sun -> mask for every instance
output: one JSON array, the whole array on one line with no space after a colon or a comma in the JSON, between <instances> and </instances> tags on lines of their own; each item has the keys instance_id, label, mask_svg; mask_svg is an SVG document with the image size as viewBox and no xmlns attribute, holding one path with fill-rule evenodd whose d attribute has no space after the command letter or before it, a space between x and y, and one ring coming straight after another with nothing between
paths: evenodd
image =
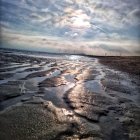
<instances>
[{"instance_id":1,"label":"sun","mask_svg":"<svg viewBox=\"0 0 140 140\"><path fill-rule=\"evenodd\" d=\"M72 12L71 23L71 27L74 28L80 28L84 29L89 28L91 27L90 23L90 19L88 15L86 14L81 10L79 10L75 11L73 14Z\"/></svg>"},{"instance_id":2,"label":"sun","mask_svg":"<svg viewBox=\"0 0 140 140\"><path fill-rule=\"evenodd\" d=\"M83 16L77 16L79 17L75 17L72 19L73 23L72 21L72 26L76 28L90 28L90 23L89 22L84 20L82 17Z\"/></svg>"}]
</instances>

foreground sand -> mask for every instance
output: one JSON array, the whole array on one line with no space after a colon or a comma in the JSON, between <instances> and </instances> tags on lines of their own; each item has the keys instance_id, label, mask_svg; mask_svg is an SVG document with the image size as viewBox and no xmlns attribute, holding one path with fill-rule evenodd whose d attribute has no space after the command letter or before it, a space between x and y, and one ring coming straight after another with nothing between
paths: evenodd
<instances>
[{"instance_id":1,"label":"foreground sand","mask_svg":"<svg viewBox=\"0 0 140 140\"><path fill-rule=\"evenodd\" d=\"M138 140L140 137L140 132L139 128L140 124L139 117L140 119L140 110L139 81L139 77L130 75L127 73L111 69L107 66L100 64L97 58L80 57L82 58L75 60L60 58L41 58L9 54L2 52L0 55L0 99L0 139L5 140L60 140L76 140L80 139L87 140Z\"/></svg>"}]
</instances>

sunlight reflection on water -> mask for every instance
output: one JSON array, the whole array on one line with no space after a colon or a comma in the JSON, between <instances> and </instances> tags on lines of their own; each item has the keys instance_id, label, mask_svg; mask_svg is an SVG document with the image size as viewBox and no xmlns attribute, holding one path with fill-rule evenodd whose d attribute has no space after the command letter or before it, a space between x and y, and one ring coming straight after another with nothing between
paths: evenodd
<instances>
[{"instance_id":1,"label":"sunlight reflection on water","mask_svg":"<svg viewBox=\"0 0 140 140\"><path fill-rule=\"evenodd\" d=\"M74 60L79 61L81 58L81 56L75 55L71 55L66 57L70 60Z\"/></svg>"}]
</instances>

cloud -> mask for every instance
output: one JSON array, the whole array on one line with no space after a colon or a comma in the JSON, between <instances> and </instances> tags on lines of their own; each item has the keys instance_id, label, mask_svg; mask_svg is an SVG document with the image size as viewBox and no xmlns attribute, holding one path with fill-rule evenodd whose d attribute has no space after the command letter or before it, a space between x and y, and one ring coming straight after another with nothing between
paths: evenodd
<instances>
[{"instance_id":1,"label":"cloud","mask_svg":"<svg viewBox=\"0 0 140 140\"><path fill-rule=\"evenodd\" d=\"M60 49L62 53L63 52L67 51L67 52L71 53L75 52L81 54L101 55L102 55L106 54L105 53L113 55L117 55L121 53L120 52L124 55L140 55L140 54L136 53L139 52L139 43L134 41L135 40L122 40L119 38L118 38L114 40L100 40L92 41L78 40L80 41L72 40L74 41L68 40L63 40L63 39L58 37L44 36L39 36L25 35L21 34L6 32L8 33L3 33L3 40L2 38L3 44L10 44L15 47L18 48L22 46L22 49L37 50L49 52L60 52ZM74 35L77 36L77 34Z\"/></svg>"},{"instance_id":2,"label":"cloud","mask_svg":"<svg viewBox=\"0 0 140 140\"><path fill-rule=\"evenodd\" d=\"M97 0L52 0L37 0L36 2L33 0L11 0L13 1L5 0L1 0L1 10L2 14L1 18L1 22L0 24L3 29L2 32L7 32L7 30L11 30L10 32L21 34L25 35L26 34L42 36L51 36L51 38L59 37L63 40L71 40L75 42L77 39L77 42L84 40L84 45L86 41L93 41L94 45L97 40L100 46L107 46L107 45L112 46L108 43L112 42L115 44L114 41L127 40L128 43L130 39L131 43L139 40L139 36L135 34L139 34L139 30L136 29L139 27L140 11L140 1L138 0ZM102 45L101 41L106 41L105 45ZM50 47L54 48L54 44ZM72 44L73 49L76 48ZM24 40L26 43L28 39ZM114 49L115 51L115 48L113 44ZM121 44L117 44L121 46ZM51 44L50 42L47 43Z\"/></svg>"},{"instance_id":3,"label":"cloud","mask_svg":"<svg viewBox=\"0 0 140 140\"><path fill-rule=\"evenodd\" d=\"M117 26L123 18L130 12L133 10L138 9L139 9L139 5L138 4L140 3L138 0L134 0L133 2L130 0L123 0L125 1L119 0L114 1L110 0L109 1L103 0L97 0L99 1L91 0L93 1L87 0L63 0L65 1L57 0L47 0L37 1L35 2L31 0L20 0L22 1L15 0L11 1L13 2L6 0L2 0L2 3L4 3L5 9L9 3L12 6L16 6L17 8L13 10L11 8L10 12L19 11L25 10L25 9L31 12L35 13L35 11L38 16L41 16L42 13L44 13L44 19L49 12L53 14L54 16L57 11L58 16L57 18L63 18L63 16L69 17L70 15L71 14L75 12L76 14L76 10L80 10L85 12L86 15L90 15L95 23L98 22L99 22L100 25L102 21L107 23L104 23L113 27ZM52 20L56 18L55 15L53 18L52 16ZM24 15L22 12L21 15Z\"/></svg>"},{"instance_id":4,"label":"cloud","mask_svg":"<svg viewBox=\"0 0 140 140\"><path fill-rule=\"evenodd\" d=\"M127 25L135 26L140 25L140 9L135 9L133 10L127 14L127 16L121 21L125 24L129 24Z\"/></svg>"}]
</instances>

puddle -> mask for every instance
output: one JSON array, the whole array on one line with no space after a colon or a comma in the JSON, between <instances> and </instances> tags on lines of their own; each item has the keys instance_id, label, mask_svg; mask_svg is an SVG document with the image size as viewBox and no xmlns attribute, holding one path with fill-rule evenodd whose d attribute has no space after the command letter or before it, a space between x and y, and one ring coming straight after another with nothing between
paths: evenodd
<instances>
[{"instance_id":1,"label":"puddle","mask_svg":"<svg viewBox=\"0 0 140 140\"><path fill-rule=\"evenodd\" d=\"M38 87L38 84L46 79L46 77L34 77L36 78L32 78L27 81L30 81L33 85L34 87Z\"/></svg>"},{"instance_id":2,"label":"puddle","mask_svg":"<svg viewBox=\"0 0 140 140\"><path fill-rule=\"evenodd\" d=\"M102 68L97 59L94 59L93 63L92 61L92 66L90 66L87 68L91 69L89 68L94 69L98 72L97 73L95 76L95 80L92 80L85 82L84 86L90 91L92 92L99 93L104 93L105 91L103 85L101 84L101 80L105 77L105 73L103 72Z\"/></svg>"},{"instance_id":3,"label":"puddle","mask_svg":"<svg viewBox=\"0 0 140 140\"><path fill-rule=\"evenodd\" d=\"M52 72L50 77L49 78L55 77L61 74L61 71L59 70L54 70L56 71Z\"/></svg>"},{"instance_id":4,"label":"puddle","mask_svg":"<svg viewBox=\"0 0 140 140\"><path fill-rule=\"evenodd\" d=\"M91 81L85 82L84 86L90 91L92 92L99 93L103 93L104 91L103 87L100 83L99 81L93 80Z\"/></svg>"},{"instance_id":5,"label":"puddle","mask_svg":"<svg viewBox=\"0 0 140 140\"><path fill-rule=\"evenodd\" d=\"M75 78L74 80L75 76L70 74L67 74L63 76L65 77L65 78L68 82L75 83Z\"/></svg>"},{"instance_id":6,"label":"puddle","mask_svg":"<svg viewBox=\"0 0 140 140\"><path fill-rule=\"evenodd\" d=\"M43 99L50 101L55 105L58 107L67 108L68 107L64 100L63 99L64 94L70 89L76 85L73 83L69 83L69 84L56 87L45 88L45 92L44 90L45 96L44 95Z\"/></svg>"}]
</instances>

